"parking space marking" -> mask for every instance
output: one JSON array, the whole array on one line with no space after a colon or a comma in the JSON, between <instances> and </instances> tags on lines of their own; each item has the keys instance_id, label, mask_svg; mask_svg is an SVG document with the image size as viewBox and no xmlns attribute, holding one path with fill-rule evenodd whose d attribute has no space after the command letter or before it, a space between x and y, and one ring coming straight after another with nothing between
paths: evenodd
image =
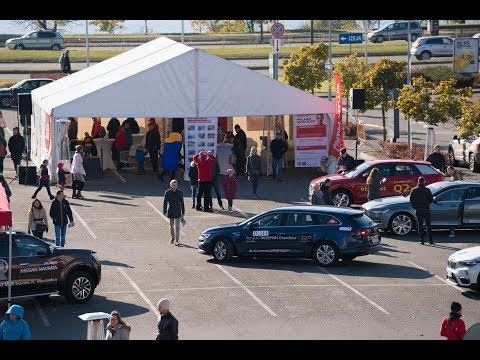
<instances>
[{"instance_id":1,"label":"parking space marking","mask_svg":"<svg viewBox=\"0 0 480 360\"><path fill-rule=\"evenodd\" d=\"M465 290L450 283L446 280L424 268L410 261L406 261L413 266L426 272L432 276L436 278L446 284L460 292L463 293Z\"/></svg>"},{"instance_id":2,"label":"parking space marking","mask_svg":"<svg viewBox=\"0 0 480 360\"><path fill-rule=\"evenodd\" d=\"M161 218L165 220L168 223L166 224L170 224L170 222L168 218L164 216L164 214L149 201L147 199L146 202L153 210L159 214ZM180 231L181 235L186 236L186 234L180 228Z\"/></svg>"},{"instance_id":3,"label":"parking space marking","mask_svg":"<svg viewBox=\"0 0 480 360\"><path fill-rule=\"evenodd\" d=\"M118 172L116 169L112 169L113 172L119 177L122 182L127 183L127 180L119 173Z\"/></svg>"},{"instance_id":4,"label":"parking space marking","mask_svg":"<svg viewBox=\"0 0 480 360\"><path fill-rule=\"evenodd\" d=\"M118 271L125 277L136 291L143 299L154 313L157 317L160 316L158 309L153 304L138 286L122 268L118 267L117 266Z\"/></svg>"},{"instance_id":5,"label":"parking space marking","mask_svg":"<svg viewBox=\"0 0 480 360\"><path fill-rule=\"evenodd\" d=\"M97 237L90 227L88 225L78 213L75 209L74 206L71 206L72 213L74 214L76 218L78 218L83 225L92 237L93 239L97 239Z\"/></svg>"},{"instance_id":6,"label":"parking space marking","mask_svg":"<svg viewBox=\"0 0 480 360\"><path fill-rule=\"evenodd\" d=\"M275 317L279 316L264 303L250 290L245 286L237 279L226 270L221 265L215 264L216 266L238 285L244 290L256 301L271 315Z\"/></svg>"},{"instance_id":7,"label":"parking space marking","mask_svg":"<svg viewBox=\"0 0 480 360\"><path fill-rule=\"evenodd\" d=\"M151 216L132 216L130 217L118 217L96 218L86 218L83 220L87 221L91 221L116 220L121 220L142 219L150 219L153 217ZM202 218L202 219L206 218L210 219L211 218L225 218L226 215L216 214L210 214L208 215L195 216L189 215L188 218L191 219ZM29 222L15 222L15 224L26 224Z\"/></svg>"},{"instance_id":8,"label":"parking space marking","mask_svg":"<svg viewBox=\"0 0 480 360\"><path fill-rule=\"evenodd\" d=\"M34 306L39 315L43 322L45 326L46 327L50 327L50 324L48 319L45 313L41 307L37 299L34 298L33 301Z\"/></svg>"},{"instance_id":9,"label":"parking space marking","mask_svg":"<svg viewBox=\"0 0 480 360\"><path fill-rule=\"evenodd\" d=\"M234 209L238 212L243 216L248 219L249 217L248 215L241 210L236 206L234 204L233 209Z\"/></svg>"},{"instance_id":10,"label":"parking space marking","mask_svg":"<svg viewBox=\"0 0 480 360\"><path fill-rule=\"evenodd\" d=\"M322 272L328 275L338 282L343 285L347 288L352 291L372 305L384 313L388 315L390 315L390 313L382 307L371 300L364 295L360 292L349 285L340 279L336 276L330 273L321 267L317 266Z\"/></svg>"}]
</instances>

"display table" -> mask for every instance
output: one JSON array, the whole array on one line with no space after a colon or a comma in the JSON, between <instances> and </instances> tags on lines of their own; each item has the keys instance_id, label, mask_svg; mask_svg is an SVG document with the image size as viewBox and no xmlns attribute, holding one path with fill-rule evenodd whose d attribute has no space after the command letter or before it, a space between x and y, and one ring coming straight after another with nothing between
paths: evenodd
<instances>
[{"instance_id":1,"label":"display table","mask_svg":"<svg viewBox=\"0 0 480 360\"><path fill-rule=\"evenodd\" d=\"M97 154L101 159L103 170L108 169L115 169L115 166L112 157L111 149L112 145L115 140L114 139L104 138L97 138L93 140L97 149Z\"/></svg>"},{"instance_id":2,"label":"display table","mask_svg":"<svg viewBox=\"0 0 480 360\"><path fill-rule=\"evenodd\" d=\"M233 165L229 163L229 155L233 146L232 144L226 143L224 144L218 144L217 147L217 158L220 168L220 172L223 176L227 174L227 169L231 168L235 170Z\"/></svg>"}]
</instances>

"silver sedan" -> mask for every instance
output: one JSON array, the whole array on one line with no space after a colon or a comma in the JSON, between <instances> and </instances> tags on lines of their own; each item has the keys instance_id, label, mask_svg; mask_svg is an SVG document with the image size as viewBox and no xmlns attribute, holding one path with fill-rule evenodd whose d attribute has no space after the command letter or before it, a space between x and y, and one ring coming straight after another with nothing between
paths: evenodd
<instances>
[{"instance_id":1,"label":"silver sedan","mask_svg":"<svg viewBox=\"0 0 480 360\"><path fill-rule=\"evenodd\" d=\"M434 183L427 186L431 191L435 201L430 206L432 228L448 229L452 226L459 228L475 228L480 227L480 186L479 182L463 181L450 182L448 181ZM410 203L410 196L398 196L382 198L368 202L361 206L366 215L379 224L379 228L387 230L393 234L403 236L407 235L413 230L417 228L415 212Z\"/></svg>"}]
</instances>

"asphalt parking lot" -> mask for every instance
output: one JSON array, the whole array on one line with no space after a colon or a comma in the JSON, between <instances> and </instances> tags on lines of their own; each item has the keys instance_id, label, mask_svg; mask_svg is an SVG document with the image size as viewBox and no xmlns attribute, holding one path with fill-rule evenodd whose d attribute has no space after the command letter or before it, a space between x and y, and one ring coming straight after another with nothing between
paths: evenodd
<instances>
[{"instance_id":1,"label":"asphalt parking lot","mask_svg":"<svg viewBox=\"0 0 480 360\"><path fill-rule=\"evenodd\" d=\"M448 231L434 231L435 246L420 246L415 236L404 238L382 237L383 249L380 253L357 258L351 263L329 268L318 267L311 260L266 259L235 259L230 263L219 265L197 251L197 238L204 228L224 223L232 223L274 207L305 203L308 182L315 174L310 170L287 169L286 183L281 184L262 178L259 187L260 201L249 197L249 185L245 179L240 180L238 199L234 203L235 212L229 213L217 210L213 214L193 211L188 183L180 182L180 188L184 191L187 209L186 224L182 229L181 247L171 246L167 221L161 215L163 193L168 187L151 176L139 176L129 172L118 175L107 170L103 179L87 182L84 200L70 199L73 206L76 226L67 231L67 247L88 248L96 250L102 263L102 280L92 300L84 305L70 304L61 296L18 300L26 309L26 320L30 323L33 339L85 339L87 326L77 316L86 312L118 310L132 327L131 339L154 339L156 334L157 300L168 296L172 302L172 312L180 321L179 334L181 339L441 339L438 333L441 320L448 312L451 301L459 301L463 306L463 312L467 327L480 320L480 294L456 288L445 283L444 276L447 257L456 250L476 245L478 238L474 231L458 231L455 240L447 238ZM14 181L12 187L12 206L15 228L26 229L27 213L34 187L21 185ZM5 160L7 178L13 177L11 160ZM49 207L48 195L42 189L38 198ZM6 303L0 303L0 311L6 311ZM48 233L46 237L52 241L54 234Z\"/></svg>"}]
</instances>

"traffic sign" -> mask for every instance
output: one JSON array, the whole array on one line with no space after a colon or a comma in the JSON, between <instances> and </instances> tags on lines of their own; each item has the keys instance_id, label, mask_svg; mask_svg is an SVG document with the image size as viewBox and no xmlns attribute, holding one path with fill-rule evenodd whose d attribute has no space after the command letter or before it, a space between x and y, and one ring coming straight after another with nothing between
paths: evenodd
<instances>
[{"instance_id":1,"label":"traffic sign","mask_svg":"<svg viewBox=\"0 0 480 360\"><path fill-rule=\"evenodd\" d=\"M331 63L327 62L325 64L325 70L328 71L332 71L334 67L335 66Z\"/></svg>"},{"instance_id":2,"label":"traffic sign","mask_svg":"<svg viewBox=\"0 0 480 360\"><path fill-rule=\"evenodd\" d=\"M362 37L362 33L340 33L339 36L339 44L361 44L363 41Z\"/></svg>"},{"instance_id":3,"label":"traffic sign","mask_svg":"<svg viewBox=\"0 0 480 360\"><path fill-rule=\"evenodd\" d=\"M283 39L278 38L274 38L272 42L273 49L273 53L279 53L283 44Z\"/></svg>"},{"instance_id":4,"label":"traffic sign","mask_svg":"<svg viewBox=\"0 0 480 360\"><path fill-rule=\"evenodd\" d=\"M275 38L279 38L283 37L285 29L283 24L277 22L271 25L270 31L273 37Z\"/></svg>"}]
</instances>

